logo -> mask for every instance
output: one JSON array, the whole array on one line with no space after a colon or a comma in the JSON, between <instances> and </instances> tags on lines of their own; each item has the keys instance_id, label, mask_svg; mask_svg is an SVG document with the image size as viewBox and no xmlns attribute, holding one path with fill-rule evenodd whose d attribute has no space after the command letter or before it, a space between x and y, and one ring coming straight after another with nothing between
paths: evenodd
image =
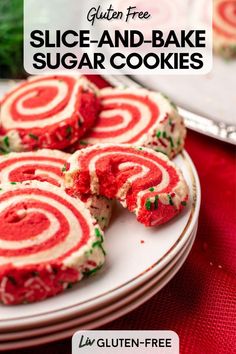
<instances>
[{"instance_id":1,"label":"logo","mask_svg":"<svg viewBox=\"0 0 236 354\"><path fill-rule=\"evenodd\" d=\"M160 354L179 354L179 337L175 332L171 331L105 331L96 330L92 331L79 331L74 334L72 340L72 354L111 354L115 353L127 354L131 353L134 354L153 354L151 353Z\"/></svg>"},{"instance_id":2,"label":"logo","mask_svg":"<svg viewBox=\"0 0 236 354\"><path fill-rule=\"evenodd\" d=\"M92 341L89 337L85 337L84 335L82 335L79 342L79 348L85 347L87 346L91 346L95 343L95 339L92 339Z\"/></svg>"}]
</instances>

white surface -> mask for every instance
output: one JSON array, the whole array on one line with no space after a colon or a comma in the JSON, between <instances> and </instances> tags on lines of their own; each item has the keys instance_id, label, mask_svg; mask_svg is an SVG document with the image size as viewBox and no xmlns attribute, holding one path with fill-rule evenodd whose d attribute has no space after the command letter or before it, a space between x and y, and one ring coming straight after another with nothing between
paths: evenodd
<instances>
[{"instance_id":1,"label":"white surface","mask_svg":"<svg viewBox=\"0 0 236 354\"><path fill-rule=\"evenodd\" d=\"M40 345L54 341L56 341L72 336L76 331L81 329L85 330L97 328L122 316L133 310L148 300L164 287L178 271L186 259L191 249L195 237L195 233L194 231L191 240L184 253L180 258L164 277L162 278L157 277L157 281L154 277L151 281L146 283L142 288L135 292L130 297L131 301L128 302L124 305L115 310L112 307L110 312L105 315L99 316L89 322L76 324L75 321L70 321L71 327L49 334L43 336L33 337L30 339L14 341L7 342L1 343L1 349L6 350L17 349L27 347Z\"/></svg>"},{"instance_id":2,"label":"white surface","mask_svg":"<svg viewBox=\"0 0 236 354\"><path fill-rule=\"evenodd\" d=\"M221 121L229 124L236 125L236 60L226 61L218 57L214 57L213 64L213 69L209 74L196 76L187 75L177 76L163 75L159 76L155 75L151 76L146 76L140 75L136 77L139 82L143 84L148 88L162 91L169 96L178 105L195 113L199 113L219 122Z\"/></svg>"},{"instance_id":3,"label":"white surface","mask_svg":"<svg viewBox=\"0 0 236 354\"><path fill-rule=\"evenodd\" d=\"M186 152L183 158L182 154L175 158L175 162L181 168L190 187L191 199L193 195L193 188L191 174L193 174L196 181L196 207L190 222L185 232L183 237L179 240L181 233L183 232L190 217L191 209L191 204L176 218L162 227L156 228L146 228L141 224L136 221L135 216L131 214L126 210L120 207L118 209L115 218L106 233L106 239L107 261L104 269L95 276L85 280L71 289L53 298L38 303L8 307L4 305L0 307L0 330L23 328L27 326L34 326L42 323L57 322L59 318L67 316L71 317L74 312L81 314L90 310L95 307L101 307L108 301L130 291L135 287L146 281L152 276L162 269L181 249L190 236L198 218L200 202L200 187L197 174ZM146 242L141 244L141 239Z\"/></svg>"}]
</instances>

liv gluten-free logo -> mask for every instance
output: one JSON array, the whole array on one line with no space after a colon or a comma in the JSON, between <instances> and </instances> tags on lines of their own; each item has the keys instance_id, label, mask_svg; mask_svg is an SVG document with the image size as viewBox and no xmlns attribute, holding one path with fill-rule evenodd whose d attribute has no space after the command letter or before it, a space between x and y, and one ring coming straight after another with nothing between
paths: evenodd
<instances>
[{"instance_id":1,"label":"liv gluten-free logo","mask_svg":"<svg viewBox=\"0 0 236 354\"><path fill-rule=\"evenodd\" d=\"M91 353L98 354L133 353L142 354L146 353L153 354L151 353L160 354L179 354L179 339L177 334L172 331L98 331L79 331L74 334L72 340L72 354L82 354Z\"/></svg>"},{"instance_id":2,"label":"liv gluten-free logo","mask_svg":"<svg viewBox=\"0 0 236 354\"><path fill-rule=\"evenodd\" d=\"M82 334L79 341L78 347L81 348L91 346L95 343L95 339L92 339L92 340L87 336L85 336Z\"/></svg>"},{"instance_id":3,"label":"liv gluten-free logo","mask_svg":"<svg viewBox=\"0 0 236 354\"><path fill-rule=\"evenodd\" d=\"M199 7L199 0L191 0L191 7L188 0L148 0L144 2L140 0L115 0L111 1L81 0L72 0L68 4L68 0L60 0L60 7L57 0L24 0L24 68L31 74L39 74L64 70L89 74L93 73L100 74L158 74L202 74L210 71L212 64L212 32L210 6L208 15L203 8Z\"/></svg>"}]
</instances>

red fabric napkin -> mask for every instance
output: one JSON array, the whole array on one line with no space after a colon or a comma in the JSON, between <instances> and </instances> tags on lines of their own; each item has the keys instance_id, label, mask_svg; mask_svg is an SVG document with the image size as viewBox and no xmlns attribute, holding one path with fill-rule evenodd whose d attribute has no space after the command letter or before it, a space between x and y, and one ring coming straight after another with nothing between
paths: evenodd
<instances>
[{"instance_id":1,"label":"red fabric napkin","mask_svg":"<svg viewBox=\"0 0 236 354\"><path fill-rule=\"evenodd\" d=\"M187 260L181 269L168 285L150 300L139 308L119 319L106 325L102 329L112 330L117 329L138 330L145 329L163 329L176 331L180 338L181 353L192 354L230 354L236 353L236 222L236 151L232 146L193 132L188 131L186 148L196 166L200 179L202 191L202 200L198 231L196 240L192 250ZM71 339L31 349L26 349L14 352L23 354L56 354L61 353L66 354L71 352L70 346ZM93 77L93 81L102 88L105 84L101 78Z\"/></svg>"}]
</instances>

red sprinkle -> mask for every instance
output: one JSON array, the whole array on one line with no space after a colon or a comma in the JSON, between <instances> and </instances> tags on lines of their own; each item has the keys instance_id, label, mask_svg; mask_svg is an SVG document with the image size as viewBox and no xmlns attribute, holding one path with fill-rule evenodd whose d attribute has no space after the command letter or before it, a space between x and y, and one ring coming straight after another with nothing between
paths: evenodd
<instances>
[{"instance_id":1,"label":"red sprinkle","mask_svg":"<svg viewBox=\"0 0 236 354\"><path fill-rule=\"evenodd\" d=\"M159 142L160 142L162 146L167 147L167 144L160 138L159 137Z\"/></svg>"}]
</instances>

